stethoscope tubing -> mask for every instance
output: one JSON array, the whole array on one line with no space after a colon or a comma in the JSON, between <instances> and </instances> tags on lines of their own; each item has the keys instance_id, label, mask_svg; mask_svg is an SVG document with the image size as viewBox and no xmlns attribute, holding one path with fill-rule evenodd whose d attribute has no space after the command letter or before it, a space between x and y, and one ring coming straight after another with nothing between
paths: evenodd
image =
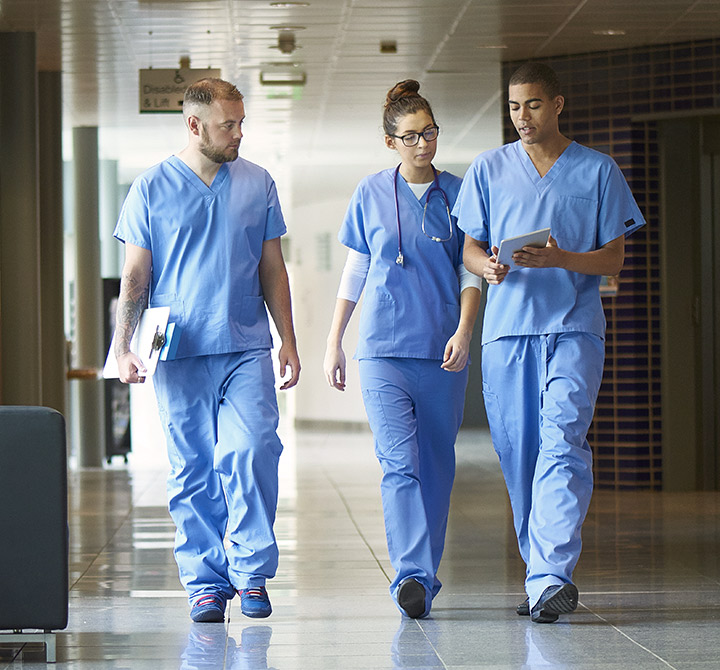
<instances>
[{"instance_id":1,"label":"stethoscope tubing","mask_svg":"<svg viewBox=\"0 0 720 670\"><path fill-rule=\"evenodd\" d=\"M399 172L401 165L399 163L394 172L393 179L396 220L398 244L398 254L395 262L402 267L404 266L404 257L402 251L402 230L400 220L398 189L397 185ZM426 194L426 202L425 209L428 207L433 190L438 190L443 198L448 217L448 221L451 221L449 202L446 194L439 184L437 171L433 165L431 165L434 177L432 182ZM424 216L423 218L423 233L428 237L435 242L440 242L445 241L440 238L428 235L424 230ZM451 236L452 238L452 228L450 228Z\"/></svg>"}]
</instances>

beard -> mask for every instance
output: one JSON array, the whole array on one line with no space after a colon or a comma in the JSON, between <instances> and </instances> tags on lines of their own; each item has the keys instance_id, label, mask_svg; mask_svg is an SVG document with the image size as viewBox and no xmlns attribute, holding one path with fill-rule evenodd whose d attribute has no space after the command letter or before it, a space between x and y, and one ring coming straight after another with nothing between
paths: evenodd
<instances>
[{"instance_id":1,"label":"beard","mask_svg":"<svg viewBox=\"0 0 720 670\"><path fill-rule=\"evenodd\" d=\"M205 157L214 162L220 164L237 160L239 148L233 147L225 147L224 149L212 143L203 125L201 128L201 143L199 150Z\"/></svg>"}]
</instances>

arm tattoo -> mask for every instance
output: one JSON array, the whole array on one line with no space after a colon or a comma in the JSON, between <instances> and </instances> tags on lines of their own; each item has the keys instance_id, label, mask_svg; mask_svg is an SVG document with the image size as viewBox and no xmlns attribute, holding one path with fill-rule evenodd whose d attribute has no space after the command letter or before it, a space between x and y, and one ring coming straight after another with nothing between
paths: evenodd
<instances>
[{"instance_id":1,"label":"arm tattoo","mask_svg":"<svg viewBox=\"0 0 720 670\"><path fill-rule=\"evenodd\" d=\"M119 356L130 351L130 342L142 312L147 305L149 293L149 285L140 283L131 273L125 273L122 278L119 298L117 307L116 326L115 355Z\"/></svg>"}]
</instances>

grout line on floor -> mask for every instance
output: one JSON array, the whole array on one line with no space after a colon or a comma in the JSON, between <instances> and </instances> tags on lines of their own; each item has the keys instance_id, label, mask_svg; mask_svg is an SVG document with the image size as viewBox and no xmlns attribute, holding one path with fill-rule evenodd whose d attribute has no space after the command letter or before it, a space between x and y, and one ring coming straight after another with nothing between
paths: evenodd
<instances>
[{"instance_id":1,"label":"grout line on floor","mask_svg":"<svg viewBox=\"0 0 720 670\"><path fill-rule=\"evenodd\" d=\"M327 471L323 472L340 499L347 513L350 520L378 566L387 580L389 584L392 580L384 568L380 560L372 548L370 544L357 523L351 510L347 500L336 483Z\"/></svg>"},{"instance_id":2,"label":"grout line on floor","mask_svg":"<svg viewBox=\"0 0 720 670\"><path fill-rule=\"evenodd\" d=\"M442 668L447 670L448 666L440 655L440 653L431 640L422 625L422 620L416 620L416 622L427 642L438 660L442 664Z\"/></svg>"},{"instance_id":3,"label":"grout line on floor","mask_svg":"<svg viewBox=\"0 0 720 670\"><path fill-rule=\"evenodd\" d=\"M673 670L678 670L678 668L670 663L636 640L596 612L582 603L579 603L579 605L601 621L609 626L614 630L633 644L649 654L669 668Z\"/></svg>"}]
</instances>

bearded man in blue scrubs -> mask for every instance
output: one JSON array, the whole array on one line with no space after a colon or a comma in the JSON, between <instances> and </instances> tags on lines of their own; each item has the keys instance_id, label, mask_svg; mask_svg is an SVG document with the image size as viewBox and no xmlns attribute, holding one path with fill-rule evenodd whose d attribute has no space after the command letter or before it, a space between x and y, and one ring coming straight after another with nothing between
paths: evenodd
<instances>
[{"instance_id":1,"label":"bearded man in blue scrubs","mask_svg":"<svg viewBox=\"0 0 720 670\"><path fill-rule=\"evenodd\" d=\"M579 145L559 132L559 118L565 102L555 71L541 63L529 63L520 67L509 80L509 111L520 140L478 155L466 174L453 212L466 234L463 257L467 269L486 279L489 285L483 331L483 391L493 443L508 487L520 552L527 566L525 588L528 598L516 608L519 615L530 615L535 623L550 623L577 608L578 592L572 578L581 550L581 530L593 489L591 449L586 439L603 373L605 321L599 291L601 277L618 275L624 263L624 238L645 223L620 170L609 156ZM516 269L496 262L500 241L542 228L551 228L549 243L543 248L524 247L512 256Z\"/></svg>"},{"instance_id":2,"label":"bearded man in blue scrubs","mask_svg":"<svg viewBox=\"0 0 720 670\"><path fill-rule=\"evenodd\" d=\"M280 389L287 389L297 384L300 368L292 319L289 283L279 238L287 232L273 180L264 169L238 157L245 114L243 97L234 85L208 77L189 86L182 106L189 142L183 150L140 175L133 184L122 209L114 235L126 246L117 316L115 352L122 382L143 383L146 370L138 352L130 351L130 341L144 307L170 306L170 320L180 328L180 339L175 359L159 363L153 381L166 437L171 470L168 480L169 509L176 525L175 555L182 584L188 593L193 621L223 622L226 602L239 592L242 612L249 617L268 617L272 610L264 583L277 572L278 551L273 529L278 495L278 465L282 445L277 435L278 417L267 306L280 335L279 376L290 375Z\"/></svg>"}]
</instances>

